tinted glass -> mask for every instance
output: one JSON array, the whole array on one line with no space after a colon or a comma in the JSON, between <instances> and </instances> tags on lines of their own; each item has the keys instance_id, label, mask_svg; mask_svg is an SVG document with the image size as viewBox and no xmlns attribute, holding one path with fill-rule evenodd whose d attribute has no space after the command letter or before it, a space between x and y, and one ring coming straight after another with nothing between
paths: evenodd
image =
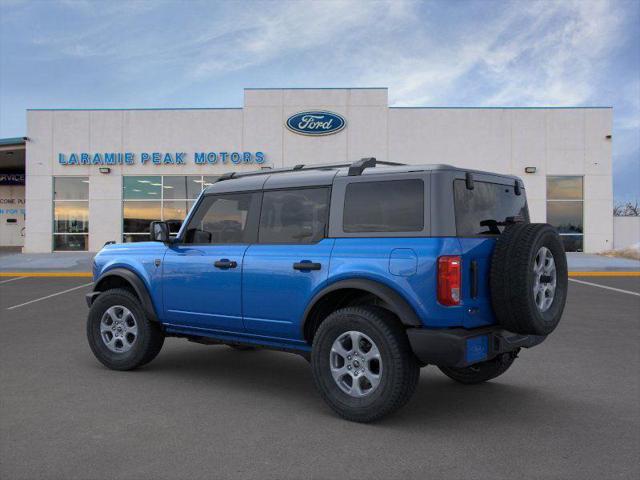
<instances>
[{"instance_id":1,"label":"tinted glass","mask_svg":"<svg viewBox=\"0 0 640 480\"><path fill-rule=\"evenodd\" d=\"M64 201L64 202L54 202L54 233L88 233L89 227L88 217L89 213L88 202L84 201Z\"/></svg>"},{"instance_id":2,"label":"tinted glass","mask_svg":"<svg viewBox=\"0 0 640 480\"><path fill-rule=\"evenodd\" d=\"M89 182L88 177L54 177L54 200L87 200L89 195Z\"/></svg>"},{"instance_id":3,"label":"tinted glass","mask_svg":"<svg viewBox=\"0 0 640 480\"><path fill-rule=\"evenodd\" d=\"M70 251L87 250L87 243L88 235L53 235L53 249L57 251Z\"/></svg>"},{"instance_id":4,"label":"tinted glass","mask_svg":"<svg viewBox=\"0 0 640 480\"><path fill-rule=\"evenodd\" d=\"M185 237L185 243L210 243L214 244L235 243L248 243L255 242L257 217L259 212L259 194L246 193L248 194L236 194L209 196L203 199L189 224Z\"/></svg>"},{"instance_id":5,"label":"tinted glass","mask_svg":"<svg viewBox=\"0 0 640 480\"><path fill-rule=\"evenodd\" d=\"M504 223L507 217L520 216L528 223L529 217L525 194L515 195L513 186L475 181L473 190L467 189L465 180L454 180L454 199L457 235L462 236L470 236L490 234L498 234L504 230Z\"/></svg>"},{"instance_id":6,"label":"tinted glass","mask_svg":"<svg viewBox=\"0 0 640 480\"><path fill-rule=\"evenodd\" d=\"M344 209L343 230L350 233L361 232L411 232L424 230L424 210L425 206L423 181L418 179L351 183L346 188Z\"/></svg>"},{"instance_id":7,"label":"tinted glass","mask_svg":"<svg viewBox=\"0 0 640 480\"><path fill-rule=\"evenodd\" d=\"M583 201L547 201L547 222L557 228L560 233L583 233Z\"/></svg>"},{"instance_id":8,"label":"tinted glass","mask_svg":"<svg viewBox=\"0 0 640 480\"><path fill-rule=\"evenodd\" d=\"M295 244L316 242L324 237L327 222L329 189L325 188L304 189L264 192L260 222L259 243L288 243Z\"/></svg>"},{"instance_id":9,"label":"tinted glass","mask_svg":"<svg viewBox=\"0 0 640 480\"><path fill-rule=\"evenodd\" d=\"M583 178L578 176L551 176L547 178L547 199L568 199L583 200Z\"/></svg>"},{"instance_id":10,"label":"tinted glass","mask_svg":"<svg viewBox=\"0 0 640 480\"><path fill-rule=\"evenodd\" d=\"M161 200L161 176L123 176L123 199L144 199Z\"/></svg>"},{"instance_id":11,"label":"tinted glass","mask_svg":"<svg viewBox=\"0 0 640 480\"><path fill-rule=\"evenodd\" d=\"M128 201L123 203L123 233L149 233L150 222L156 220L161 220L161 210L160 206L161 202L137 201Z\"/></svg>"}]
</instances>

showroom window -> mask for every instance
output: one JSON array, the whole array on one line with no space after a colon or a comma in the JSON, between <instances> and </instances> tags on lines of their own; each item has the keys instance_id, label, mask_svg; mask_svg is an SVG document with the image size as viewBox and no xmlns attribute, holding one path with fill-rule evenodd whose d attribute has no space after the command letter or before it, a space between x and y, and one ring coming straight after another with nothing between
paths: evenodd
<instances>
[{"instance_id":1,"label":"showroom window","mask_svg":"<svg viewBox=\"0 0 640 480\"><path fill-rule=\"evenodd\" d=\"M89 177L54 177L54 194L53 251L82 251L88 249L89 215L88 197L89 193Z\"/></svg>"},{"instance_id":2,"label":"showroom window","mask_svg":"<svg viewBox=\"0 0 640 480\"><path fill-rule=\"evenodd\" d=\"M548 176L547 181L547 222L557 228L562 240L566 251L583 251L583 176Z\"/></svg>"},{"instance_id":3,"label":"showroom window","mask_svg":"<svg viewBox=\"0 0 640 480\"><path fill-rule=\"evenodd\" d=\"M169 223L171 236L176 236L188 212L203 189L215 182L217 176L190 175L192 176L123 176L123 242L147 241L149 237L149 226L151 221L162 220Z\"/></svg>"}]
</instances>

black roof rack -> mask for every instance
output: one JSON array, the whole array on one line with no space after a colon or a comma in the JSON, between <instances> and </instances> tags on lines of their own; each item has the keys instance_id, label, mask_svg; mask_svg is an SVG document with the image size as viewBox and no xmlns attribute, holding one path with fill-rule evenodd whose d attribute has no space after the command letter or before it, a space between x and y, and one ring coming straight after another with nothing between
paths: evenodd
<instances>
[{"instance_id":1,"label":"black roof rack","mask_svg":"<svg viewBox=\"0 0 640 480\"><path fill-rule=\"evenodd\" d=\"M392 166L404 166L405 164L400 163L383 161L379 161L374 157L369 157L367 158L363 158L357 161L352 163L349 167L348 174L350 176L357 176L361 175L366 168L373 168L378 164Z\"/></svg>"},{"instance_id":2,"label":"black roof rack","mask_svg":"<svg viewBox=\"0 0 640 480\"><path fill-rule=\"evenodd\" d=\"M282 173L305 170L326 170L349 167L349 176L361 175L365 168L375 167L378 164L392 166L401 166L406 165L401 163L382 161L378 161L372 157L370 158L364 158L355 162L351 163L321 164L311 164L313 165L298 164L292 167L288 167L275 169L267 169L243 173L233 172L229 172L222 175L216 180L218 182L235 178L269 174Z\"/></svg>"}]
</instances>

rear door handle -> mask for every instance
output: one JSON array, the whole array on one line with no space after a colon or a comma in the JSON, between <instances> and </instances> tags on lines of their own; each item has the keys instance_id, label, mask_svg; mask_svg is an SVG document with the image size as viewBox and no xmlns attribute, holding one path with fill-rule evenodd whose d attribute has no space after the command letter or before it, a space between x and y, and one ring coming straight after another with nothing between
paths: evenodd
<instances>
[{"instance_id":1,"label":"rear door handle","mask_svg":"<svg viewBox=\"0 0 640 480\"><path fill-rule=\"evenodd\" d=\"M220 259L222 260L215 261L214 264L215 267L221 269L225 269L236 268L237 266L237 262L226 259Z\"/></svg>"},{"instance_id":2,"label":"rear door handle","mask_svg":"<svg viewBox=\"0 0 640 480\"><path fill-rule=\"evenodd\" d=\"M320 270L321 268L321 263L317 263L308 261L303 261L301 262L297 262L293 264L293 269L304 271L316 270Z\"/></svg>"}]
</instances>

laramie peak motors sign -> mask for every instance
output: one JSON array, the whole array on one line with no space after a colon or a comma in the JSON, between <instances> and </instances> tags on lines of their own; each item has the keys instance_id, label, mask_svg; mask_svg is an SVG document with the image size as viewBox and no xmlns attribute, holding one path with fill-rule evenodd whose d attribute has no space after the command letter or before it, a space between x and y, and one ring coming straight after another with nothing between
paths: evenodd
<instances>
[{"instance_id":1,"label":"laramie peak motors sign","mask_svg":"<svg viewBox=\"0 0 640 480\"><path fill-rule=\"evenodd\" d=\"M264 152L232 152L223 151L219 152L195 152L191 154L184 152L146 152L138 153L130 152L64 153L58 153L58 163L62 165L132 165L138 163L142 165L183 165L190 162L197 164L216 164L229 165L252 164L263 164L266 160Z\"/></svg>"},{"instance_id":2,"label":"laramie peak motors sign","mask_svg":"<svg viewBox=\"0 0 640 480\"><path fill-rule=\"evenodd\" d=\"M346 120L340 115L336 113L325 111L308 111L297 113L289 117L286 122L287 128L295 133L311 136L318 136L334 134L342 130L346 125Z\"/></svg>"}]
</instances>

